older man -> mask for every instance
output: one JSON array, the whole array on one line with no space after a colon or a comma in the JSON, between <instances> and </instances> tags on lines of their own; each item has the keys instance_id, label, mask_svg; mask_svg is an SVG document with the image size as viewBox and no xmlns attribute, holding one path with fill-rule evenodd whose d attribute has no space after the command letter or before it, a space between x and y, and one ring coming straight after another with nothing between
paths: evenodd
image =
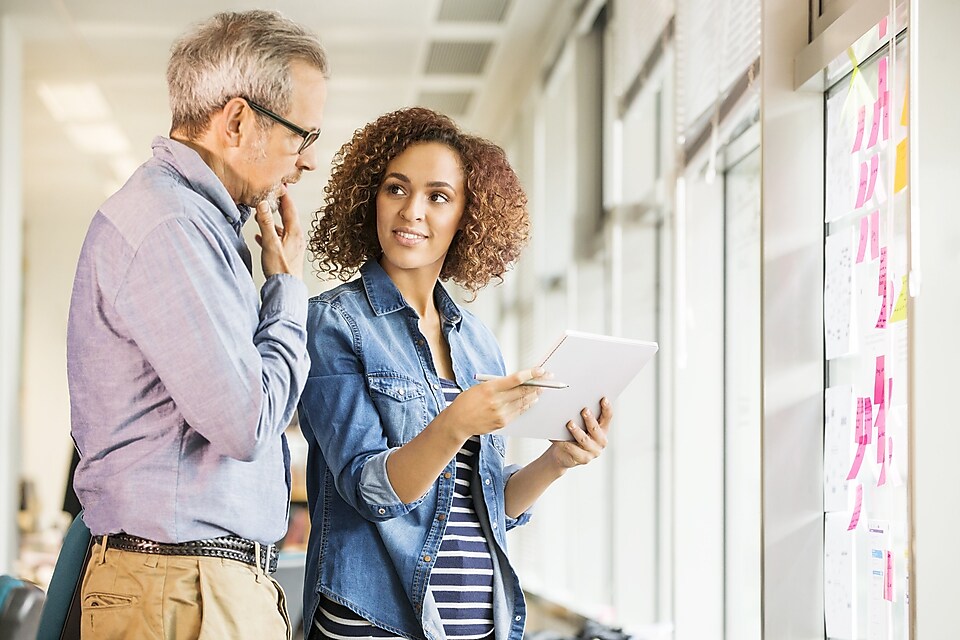
<instances>
[{"instance_id":1,"label":"older man","mask_svg":"<svg viewBox=\"0 0 960 640\"><path fill-rule=\"evenodd\" d=\"M282 590L270 576L276 562L275 543L285 532L290 484L289 453L284 436L309 369L305 346L306 288L302 281L305 239L287 188L318 164L313 144L319 135L326 94L327 58L315 35L274 12L219 13L174 43L167 73L172 115L170 138L156 137L152 156L94 216L79 258L68 323L68 373L72 411L72 433L82 457L74 483L96 544L83 581L82 630L83 638L284 638L290 633ZM265 282L258 294L251 273L251 254L241 234L241 226L255 212Z\"/></svg>"}]
</instances>

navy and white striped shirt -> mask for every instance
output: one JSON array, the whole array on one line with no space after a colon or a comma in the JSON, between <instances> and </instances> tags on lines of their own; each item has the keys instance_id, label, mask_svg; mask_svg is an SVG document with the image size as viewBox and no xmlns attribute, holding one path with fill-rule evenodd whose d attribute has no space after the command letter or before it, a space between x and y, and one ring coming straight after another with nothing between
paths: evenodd
<instances>
[{"instance_id":1,"label":"navy and white striped shirt","mask_svg":"<svg viewBox=\"0 0 960 640\"><path fill-rule=\"evenodd\" d=\"M453 503L448 515L438 555L429 579L429 589L438 607L448 640L479 640L493 634L493 564L488 541L480 525L471 491L471 484L475 475L475 463L480 447L479 436L472 436L462 447L456 457L456 476ZM326 598L321 598L313 624L321 636L341 640L397 638L399 637L375 626L351 610ZM461 390L453 381L441 379L445 402L448 407Z\"/></svg>"}]
</instances>

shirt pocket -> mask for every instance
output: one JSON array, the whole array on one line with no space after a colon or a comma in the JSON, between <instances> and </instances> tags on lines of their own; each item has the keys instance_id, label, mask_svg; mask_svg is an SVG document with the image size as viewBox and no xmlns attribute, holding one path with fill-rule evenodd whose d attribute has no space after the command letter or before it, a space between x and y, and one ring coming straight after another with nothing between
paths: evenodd
<instances>
[{"instance_id":1,"label":"shirt pocket","mask_svg":"<svg viewBox=\"0 0 960 640\"><path fill-rule=\"evenodd\" d=\"M388 446L393 447L400 446L413 439L426 426L427 416L426 389L424 384L405 375L393 372L379 372L368 374L367 378L373 402L379 414Z\"/></svg>"}]
</instances>

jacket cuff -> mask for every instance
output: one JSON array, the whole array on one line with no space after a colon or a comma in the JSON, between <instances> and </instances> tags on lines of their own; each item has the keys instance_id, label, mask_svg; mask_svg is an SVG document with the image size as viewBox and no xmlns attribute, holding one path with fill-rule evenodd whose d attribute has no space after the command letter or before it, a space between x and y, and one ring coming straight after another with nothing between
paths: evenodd
<instances>
[{"instance_id":1,"label":"jacket cuff","mask_svg":"<svg viewBox=\"0 0 960 640\"><path fill-rule=\"evenodd\" d=\"M519 526L523 526L529 522L533 514L533 505L515 519L504 512L505 526L507 531ZM520 465L510 465L504 468L504 486L514 474L522 468Z\"/></svg>"},{"instance_id":2,"label":"jacket cuff","mask_svg":"<svg viewBox=\"0 0 960 640\"><path fill-rule=\"evenodd\" d=\"M380 521L404 515L414 509L421 504L425 495L410 503L403 503L393 488L388 476L386 466L387 459L394 449L389 449L371 457L365 462L360 476L359 489L360 498L369 511L368 516L371 520Z\"/></svg>"},{"instance_id":3,"label":"jacket cuff","mask_svg":"<svg viewBox=\"0 0 960 640\"><path fill-rule=\"evenodd\" d=\"M262 307L261 312L261 320L272 317L284 317L293 321L301 326L305 326L307 315L307 302L309 294L306 284L298 277L288 274L274 274L267 278L261 290Z\"/></svg>"}]
</instances>

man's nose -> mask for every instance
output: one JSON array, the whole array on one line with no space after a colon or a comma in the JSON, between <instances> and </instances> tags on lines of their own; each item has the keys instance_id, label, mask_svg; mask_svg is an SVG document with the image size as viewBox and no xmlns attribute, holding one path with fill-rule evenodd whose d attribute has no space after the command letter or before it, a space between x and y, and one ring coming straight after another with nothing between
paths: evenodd
<instances>
[{"instance_id":1,"label":"man's nose","mask_svg":"<svg viewBox=\"0 0 960 640\"><path fill-rule=\"evenodd\" d=\"M312 171L316 169L317 165L317 144L312 144L300 153L296 165L297 167L305 171Z\"/></svg>"}]
</instances>

